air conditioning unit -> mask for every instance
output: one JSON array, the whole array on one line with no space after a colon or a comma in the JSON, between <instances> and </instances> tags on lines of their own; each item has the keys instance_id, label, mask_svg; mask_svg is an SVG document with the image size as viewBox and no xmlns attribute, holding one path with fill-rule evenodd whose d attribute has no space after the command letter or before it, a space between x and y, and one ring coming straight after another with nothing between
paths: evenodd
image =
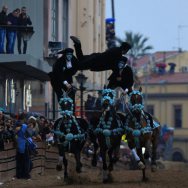
<instances>
[{"instance_id":1,"label":"air conditioning unit","mask_svg":"<svg viewBox=\"0 0 188 188\"><path fill-rule=\"evenodd\" d=\"M188 72L188 66L182 66L181 68L182 72L185 72L183 73Z\"/></svg>"}]
</instances>

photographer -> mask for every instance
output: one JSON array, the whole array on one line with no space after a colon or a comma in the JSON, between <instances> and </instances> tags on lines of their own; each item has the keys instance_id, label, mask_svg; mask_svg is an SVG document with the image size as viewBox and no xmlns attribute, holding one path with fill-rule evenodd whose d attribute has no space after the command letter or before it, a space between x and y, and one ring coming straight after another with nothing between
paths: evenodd
<instances>
[{"instance_id":1,"label":"photographer","mask_svg":"<svg viewBox=\"0 0 188 188\"><path fill-rule=\"evenodd\" d=\"M26 7L22 7L21 10L21 12L18 18L18 26L25 26L32 25L32 23L29 16L26 13ZM27 40L24 40L23 36L22 35L22 31L19 31L18 29L17 36L17 41L18 53L21 54L22 54L21 45L23 40L23 54L26 54L27 48Z\"/></svg>"}]
</instances>

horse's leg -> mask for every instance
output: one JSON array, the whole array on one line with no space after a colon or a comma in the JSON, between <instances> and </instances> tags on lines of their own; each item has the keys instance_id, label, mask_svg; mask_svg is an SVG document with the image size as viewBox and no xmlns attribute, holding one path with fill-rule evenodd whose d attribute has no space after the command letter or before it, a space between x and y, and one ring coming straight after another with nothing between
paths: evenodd
<instances>
[{"instance_id":1,"label":"horse's leg","mask_svg":"<svg viewBox=\"0 0 188 188\"><path fill-rule=\"evenodd\" d=\"M56 164L56 169L57 171L61 171L62 170L63 156L63 145L62 144L58 144L58 145L59 159L57 165Z\"/></svg>"},{"instance_id":2,"label":"horse's leg","mask_svg":"<svg viewBox=\"0 0 188 188\"><path fill-rule=\"evenodd\" d=\"M111 171L113 170L114 158L112 155L114 150L112 149L114 148L111 148L108 150L109 162L108 170Z\"/></svg>"},{"instance_id":3,"label":"horse's leg","mask_svg":"<svg viewBox=\"0 0 188 188\"><path fill-rule=\"evenodd\" d=\"M81 173L82 164L81 161L81 152L79 148L75 148L74 154L76 162L76 171L77 173Z\"/></svg>"},{"instance_id":4,"label":"horse's leg","mask_svg":"<svg viewBox=\"0 0 188 188\"><path fill-rule=\"evenodd\" d=\"M61 171L62 170L63 156L59 156L58 164L56 165L56 169L57 171Z\"/></svg>"},{"instance_id":5,"label":"horse's leg","mask_svg":"<svg viewBox=\"0 0 188 188\"><path fill-rule=\"evenodd\" d=\"M65 151L63 157L64 171L64 181L67 181L68 179L68 167L67 169L68 165L68 160L66 158Z\"/></svg>"},{"instance_id":6,"label":"horse's leg","mask_svg":"<svg viewBox=\"0 0 188 188\"><path fill-rule=\"evenodd\" d=\"M157 149L159 138L160 133L160 129L156 128L157 129L154 129L152 137L152 148L151 163L151 171L154 172L157 170L157 165L156 161L157 157Z\"/></svg>"},{"instance_id":7,"label":"horse's leg","mask_svg":"<svg viewBox=\"0 0 188 188\"><path fill-rule=\"evenodd\" d=\"M138 166L142 171L142 181L146 182L148 179L146 176L146 167L143 154L142 153L142 148L138 148L137 151L138 156L140 157L140 161L138 162Z\"/></svg>"},{"instance_id":8,"label":"horse's leg","mask_svg":"<svg viewBox=\"0 0 188 188\"><path fill-rule=\"evenodd\" d=\"M120 143L114 148L113 153L113 163L115 163L119 160L120 150Z\"/></svg>"},{"instance_id":9,"label":"horse's leg","mask_svg":"<svg viewBox=\"0 0 188 188\"><path fill-rule=\"evenodd\" d=\"M151 141L152 140L148 139L145 144L145 150L144 155L144 159L149 160L147 159L151 158L152 154L151 153Z\"/></svg>"},{"instance_id":10,"label":"horse's leg","mask_svg":"<svg viewBox=\"0 0 188 188\"><path fill-rule=\"evenodd\" d=\"M145 167L145 163L144 165L143 161L138 153L138 151L142 150L141 149L137 149L133 148L134 149L131 149L133 155L135 160L136 160L137 164L139 169L144 169Z\"/></svg>"},{"instance_id":11,"label":"horse's leg","mask_svg":"<svg viewBox=\"0 0 188 188\"><path fill-rule=\"evenodd\" d=\"M94 149L93 153L94 151L92 161L92 166L96 167L97 165L98 156L97 155L98 148L99 146L96 140L93 142L93 148L94 146L93 150Z\"/></svg>"},{"instance_id":12,"label":"horse's leg","mask_svg":"<svg viewBox=\"0 0 188 188\"><path fill-rule=\"evenodd\" d=\"M103 146L102 149L100 146L100 153L102 158L103 166L103 183L107 183L108 181L108 172L106 158L106 150Z\"/></svg>"},{"instance_id":13,"label":"horse's leg","mask_svg":"<svg viewBox=\"0 0 188 188\"><path fill-rule=\"evenodd\" d=\"M94 136L94 133L91 129L89 132L89 139L90 141L93 145L93 156L91 162L92 166L95 166L93 167L97 166L97 159L98 161L97 153L99 146L98 142L97 144L97 138L95 134Z\"/></svg>"}]
</instances>

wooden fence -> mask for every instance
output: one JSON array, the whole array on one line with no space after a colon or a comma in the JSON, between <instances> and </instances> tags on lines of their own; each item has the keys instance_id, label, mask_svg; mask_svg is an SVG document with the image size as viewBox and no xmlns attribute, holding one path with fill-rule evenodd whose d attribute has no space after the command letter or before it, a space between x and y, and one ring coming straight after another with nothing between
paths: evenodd
<instances>
[{"instance_id":1,"label":"wooden fence","mask_svg":"<svg viewBox=\"0 0 188 188\"><path fill-rule=\"evenodd\" d=\"M43 142L37 142L38 149L37 147L37 149L38 153L36 157L32 156L33 167L31 175L32 174L34 173L43 174L46 169L50 170L51 169L55 169L57 163L58 157L58 152L57 147L52 147L49 149L47 148L45 143ZM0 151L0 181L2 182L10 180L16 175L16 150L12 143L5 143L5 149L4 151Z\"/></svg>"}]
</instances>

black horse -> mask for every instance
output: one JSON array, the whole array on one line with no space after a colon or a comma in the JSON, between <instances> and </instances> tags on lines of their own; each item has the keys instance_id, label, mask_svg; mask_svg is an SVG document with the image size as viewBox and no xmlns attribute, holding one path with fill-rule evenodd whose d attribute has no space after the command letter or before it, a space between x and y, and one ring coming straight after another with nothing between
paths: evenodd
<instances>
[{"instance_id":1,"label":"black horse","mask_svg":"<svg viewBox=\"0 0 188 188\"><path fill-rule=\"evenodd\" d=\"M104 89L102 92L102 97L103 95L102 102L102 110L101 114L99 118L96 122L97 122L93 127L94 134L96 135L98 146L99 144L100 151L100 155L102 159L103 165L103 182L105 183L110 181L110 173L113 169L114 162L115 163L118 159L118 155L120 147L122 134L123 134L123 125L120 118L116 112L114 106L113 106L115 98L115 91L110 89ZM109 163L107 166L107 153L109 159Z\"/></svg>"},{"instance_id":2,"label":"black horse","mask_svg":"<svg viewBox=\"0 0 188 188\"><path fill-rule=\"evenodd\" d=\"M76 172L80 174L82 166L81 159L81 152L86 140L87 135L86 132L88 126L87 122L82 119L77 119L71 114L73 114L73 110L72 99L68 98L61 98L59 103L61 107L61 113L62 117L56 120L54 126L54 130L55 138L58 143L59 155L59 161L56 167L57 171L62 169L62 162L64 165L64 181L68 180L68 171L67 169L68 165L68 161L66 157L66 153L73 153L75 158L76 164Z\"/></svg>"},{"instance_id":3,"label":"black horse","mask_svg":"<svg viewBox=\"0 0 188 188\"><path fill-rule=\"evenodd\" d=\"M141 169L143 174L143 181L147 180L145 173L146 165L145 159L151 158L151 167L152 171L155 171L157 167L156 161L157 153L157 147L159 138L160 130L160 123L155 120L154 120L153 116L143 110L144 109L142 92L141 94L142 89L141 88L138 90L134 90L129 93L129 100L128 113L125 118L125 130L129 148L132 150L132 153L137 163L139 169ZM142 149L145 148L145 152L143 155Z\"/></svg>"}]
</instances>

